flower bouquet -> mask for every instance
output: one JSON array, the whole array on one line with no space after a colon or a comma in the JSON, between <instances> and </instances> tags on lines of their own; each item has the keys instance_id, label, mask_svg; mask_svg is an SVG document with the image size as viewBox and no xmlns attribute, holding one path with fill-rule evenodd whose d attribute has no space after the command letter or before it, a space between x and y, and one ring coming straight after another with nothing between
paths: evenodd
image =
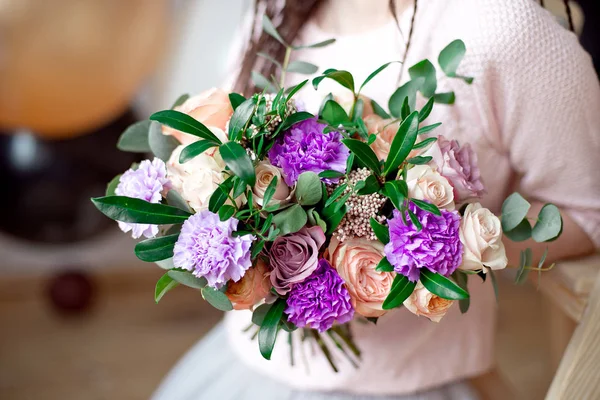
<instances>
[{"instance_id":1,"label":"flower bouquet","mask_svg":"<svg viewBox=\"0 0 600 400\"><path fill-rule=\"evenodd\" d=\"M280 84L255 73L255 82L274 89L249 96L214 89L198 96L179 99L171 110L161 111L125 130L117 146L122 150L155 154L155 158L135 165L109 183L105 197L91 199L97 208L135 238L146 237L135 246L135 253L142 261L155 262L167 271L156 284L155 301L180 284L199 290L204 299L219 310L252 309L252 324L261 354L269 360L279 331L299 331L303 339L314 340L336 370L330 346L337 347L352 360L361 356L352 338L351 320L376 322L379 317L403 305L410 312L437 322L456 301L464 313L469 307L468 276L475 273L484 280L507 265L502 232L512 240L533 239L540 242L556 239L563 224L557 208L549 203L543 208L533 226L527 218L529 203L515 192L503 204L501 220L475 201L485 193L477 165L477 157L470 147L431 133L442 124L425 122L436 103L453 103L454 93L437 93L436 67L426 59L408 69L411 80L396 90L388 101L388 110L361 95L362 88L391 63L380 66L358 87L349 71L328 69L311 81L315 88L325 79L332 79L352 92L352 101L345 107L330 94L315 114L309 113L295 96L308 80L284 89L284 74L289 68L289 55L295 48L286 44L288 55L282 67ZM458 39L441 51L437 62L446 76L472 83L472 78L456 74L466 46ZM544 271L543 261L534 268L530 249L523 251L516 279L521 282L530 270ZM284 43L267 17L263 29ZM427 101L418 111L415 104L418 96ZM332 40L311 46L326 46Z\"/></svg>"}]
</instances>

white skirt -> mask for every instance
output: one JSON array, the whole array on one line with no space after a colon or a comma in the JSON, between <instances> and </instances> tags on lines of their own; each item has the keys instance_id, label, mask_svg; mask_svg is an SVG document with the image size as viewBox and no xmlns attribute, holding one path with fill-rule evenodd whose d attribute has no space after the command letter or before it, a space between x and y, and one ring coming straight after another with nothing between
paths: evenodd
<instances>
[{"instance_id":1,"label":"white skirt","mask_svg":"<svg viewBox=\"0 0 600 400\"><path fill-rule=\"evenodd\" d=\"M281 383L268 378L250 369L240 361L230 348L223 324L220 323L191 349L176 365L170 372L153 395L152 400L297 400L477 400L478 396L466 382L458 382L435 389L411 395L395 396L368 396L340 393L305 392L290 388Z\"/></svg>"}]
</instances>

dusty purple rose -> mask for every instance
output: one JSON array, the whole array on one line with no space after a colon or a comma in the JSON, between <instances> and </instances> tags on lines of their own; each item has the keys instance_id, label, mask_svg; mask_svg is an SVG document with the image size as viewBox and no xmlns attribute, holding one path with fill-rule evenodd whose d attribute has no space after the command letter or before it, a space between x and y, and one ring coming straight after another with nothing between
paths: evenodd
<instances>
[{"instance_id":1,"label":"dusty purple rose","mask_svg":"<svg viewBox=\"0 0 600 400\"><path fill-rule=\"evenodd\" d=\"M441 210L441 217L420 209L411 204L409 209L414 212L417 218L422 225L422 230L418 231L409 218L405 226L398 210L394 210L394 217L388 221L390 240L383 250L388 260L394 267L394 271L408 277L410 281L418 281L420 274L420 269L425 268L445 276L451 275L462 262L462 245L459 234L460 218L458 212Z\"/></svg>"},{"instance_id":2,"label":"dusty purple rose","mask_svg":"<svg viewBox=\"0 0 600 400\"><path fill-rule=\"evenodd\" d=\"M473 198L478 198L485 194L484 186L481 180L481 176L477 161L477 156L468 143L461 147L456 140L448 140L443 136L439 136L437 141L426 154L433 157L433 161L437 166L438 172L448 180L454 189L455 202L464 202Z\"/></svg>"},{"instance_id":3,"label":"dusty purple rose","mask_svg":"<svg viewBox=\"0 0 600 400\"><path fill-rule=\"evenodd\" d=\"M254 237L251 235L233 236L233 232L237 231L238 219L232 218L221 222L217 214L205 210L191 216L184 222L178 239L174 247L173 263L177 267L192 271L195 276L205 278L211 287L219 288L229 280L236 282L240 280L252 265L250 249Z\"/></svg>"},{"instance_id":4,"label":"dusty purple rose","mask_svg":"<svg viewBox=\"0 0 600 400\"><path fill-rule=\"evenodd\" d=\"M270 265L273 269L270 276L272 284L275 289L280 295L284 295L289 292L293 284L303 281L315 271L318 265L318 250L322 246L326 239L323 230L317 226L312 227L304 227L300 231L277 238L273 243L269 252Z\"/></svg>"},{"instance_id":5,"label":"dusty purple rose","mask_svg":"<svg viewBox=\"0 0 600 400\"><path fill-rule=\"evenodd\" d=\"M349 149L341 143L342 135L338 132L322 133L326 125L318 123L316 119L308 119L294 125L279 138L267 154L272 164L282 168L285 182L289 186L293 186L301 173L309 171L319 173L325 170L332 170L345 173L346 161L349 155ZM335 181L323 179L327 183Z\"/></svg>"},{"instance_id":6,"label":"dusty purple rose","mask_svg":"<svg viewBox=\"0 0 600 400\"><path fill-rule=\"evenodd\" d=\"M119 196L124 196L144 200L151 203L159 203L162 198L162 193L170 189L171 185L167 176L165 163L156 157L153 161L145 160L140 163L137 169L129 168L119 179L119 183L115 190L115 194ZM150 224L132 223L118 221L118 225L123 232L132 232L132 237L137 239L142 236L149 238L156 236L158 232L158 226Z\"/></svg>"},{"instance_id":7,"label":"dusty purple rose","mask_svg":"<svg viewBox=\"0 0 600 400\"><path fill-rule=\"evenodd\" d=\"M288 320L299 327L308 327L323 332L331 328L336 321L341 324L348 322L353 318L354 312L349 294L342 279L325 259L320 259L318 263L318 269L309 277L302 282L294 285L288 297L285 312L288 316Z\"/></svg>"}]
</instances>

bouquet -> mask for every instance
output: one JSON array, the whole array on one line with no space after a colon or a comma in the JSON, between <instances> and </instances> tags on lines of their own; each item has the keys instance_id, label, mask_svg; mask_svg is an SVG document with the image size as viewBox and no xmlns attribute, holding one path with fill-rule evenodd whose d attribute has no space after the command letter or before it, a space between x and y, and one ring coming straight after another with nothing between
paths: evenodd
<instances>
[{"instance_id":1,"label":"bouquet","mask_svg":"<svg viewBox=\"0 0 600 400\"><path fill-rule=\"evenodd\" d=\"M199 290L204 299L219 310L253 310L252 324L261 354L269 360L279 331L300 331L303 339L314 340L336 370L330 347L335 346L351 359L359 359L360 351L353 341L350 322L354 320L376 322L379 317L402 306L409 312L438 322L456 301L463 313L469 309L468 276L475 274L485 281L488 275L495 286L494 272L507 266L502 234L515 241L531 238L539 242L554 240L561 232L562 221L556 205L546 204L532 225L527 217L530 204L516 192L504 201L501 219L476 201L485 193L477 165L477 157L469 145L431 134L441 123L425 123L435 103L454 103L454 93L437 93L436 67L426 59L408 69L411 79L392 93L387 109L361 95L361 89L391 63L380 66L358 87L349 71L328 69L311 81L315 88L325 79L332 79L353 93L348 103L327 95L317 114L309 113L295 96L308 80L288 88L283 87L285 71L314 72L315 66L299 61L288 63L290 53L297 48L285 44L267 17L262 27L287 47L286 61L281 66L281 82L272 81L255 72L254 80L266 90L249 96L213 89L198 96L179 99L171 110L161 111L125 130L117 146L122 150L155 154L116 178L108 185L106 197L91 199L97 208L135 238L146 238L135 245L135 253L142 261L155 262L167 271L156 284L155 301L180 284ZM456 39L441 52L437 61L444 75L471 83L473 79L456 74L466 50L462 41ZM529 248L522 253L516 280L521 283L530 270L543 271L544 256L538 266L532 266L532 254ZM416 110L416 98L427 100L422 108ZM306 47L326 46L332 40Z\"/></svg>"}]
</instances>

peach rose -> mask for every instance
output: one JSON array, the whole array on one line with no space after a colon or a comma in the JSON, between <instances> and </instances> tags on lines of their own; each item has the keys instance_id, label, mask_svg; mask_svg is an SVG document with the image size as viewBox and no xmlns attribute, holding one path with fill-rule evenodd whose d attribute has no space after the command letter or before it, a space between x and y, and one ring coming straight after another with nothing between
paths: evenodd
<instances>
[{"instance_id":1,"label":"peach rose","mask_svg":"<svg viewBox=\"0 0 600 400\"><path fill-rule=\"evenodd\" d=\"M387 272L378 272L375 268L384 256L384 245L377 241L371 241L364 239L352 239L342 242L332 239L329 249L331 263L345 283L356 312L366 317L379 317L386 313L382 308L382 304L389 293L395 274Z\"/></svg>"},{"instance_id":2,"label":"peach rose","mask_svg":"<svg viewBox=\"0 0 600 400\"><path fill-rule=\"evenodd\" d=\"M395 122L391 119L384 119L376 114L372 114L363 119L369 133L376 134L376 140L371 145L371 147L380 160L385 160L389 153L390 147L399 127L399 122Z\"/></svg>"},{"instance_id":3,"label":"peach rose","mask_svg":"<svg viewBox=\"0 0 600 400\"><path fill-rule=\"evenodd\" d=\"M488 268L495 270L505 268L507 264L507 258L504 245L502 241L502 231L500 219L489 210L483 207L478 203L474 203L467 206L461 221L460 232L459 230L460 239L463 245L463 262L459 269L469 271L478 271L482 270L486 272Z\"/></svg>"},{"instance_id":4,"label":"peach rose","mask_svg":"<svg viewBox=\"0 0 600 400\"><path fill-rule=\"evenodd\" d=\"M267 264L262 259L258 258L255 266L248 269L242 278L237 282L230 282L225 293L232 303L235 310L239 310L252 309L255 305L268 296L271 287L270 282L270 272Z\"/></svg>"},{"instance_id":5,"label":"peach rose","mask_svg":"<svg viewBox=\"0 0 600 400\"><path fill-rule=\"evenodd\" d=\"M451 210L455 210L454 197L454 190L449 181L428 165L417 165L407 171L407 178L406 182L409 190L409 196L421 200L427 200L441 209Z\"/></svg>"},{"instance_id":6,"label":"peach rose","mask_svg":"<svg viewBox=\"0 0 600 400\"><path fill-rule=\"evenodd\" d=\"M216 88L212 88L188 99L180 106L175 107L175 110L189 115L208 127L214 127L224 131L226 130L226 126L233 113L233 110L230 103L228 95L225 91ZM173 136L181 143L185 145L189 144L198 140L198 137L164 126L163 127L163 134Z\"/></svg>"},{"instance_id":7,"label":"peach rose","mask_svg":"<svg viewBox=\"0 0 600 400\"><path fill-rule=\"evenodd\" d=\"M412 294L405 300L403 304L409 311L418 316L424 316L434 322L439 322L444 316L453 302L453 301L440 298L427 290L419 280Z\"/></svg>"},{"instance_id":8,"label":"peach rose","mask_svg":"<svg viewBox=\"0 0 600 400\"><path fill-rule=\"evenodd\" d=\"M263 198L266 190L274 177L277 177L277 184L275 192L269 204L276 204L285 205L290 201L294 191L289 189L282 176L281 169L272 165L267 161L261 161L257 166L255 170L256 176L256 183L253 189L253 199L259 206L263 206Z\"/></svg>"}]
</instances>

